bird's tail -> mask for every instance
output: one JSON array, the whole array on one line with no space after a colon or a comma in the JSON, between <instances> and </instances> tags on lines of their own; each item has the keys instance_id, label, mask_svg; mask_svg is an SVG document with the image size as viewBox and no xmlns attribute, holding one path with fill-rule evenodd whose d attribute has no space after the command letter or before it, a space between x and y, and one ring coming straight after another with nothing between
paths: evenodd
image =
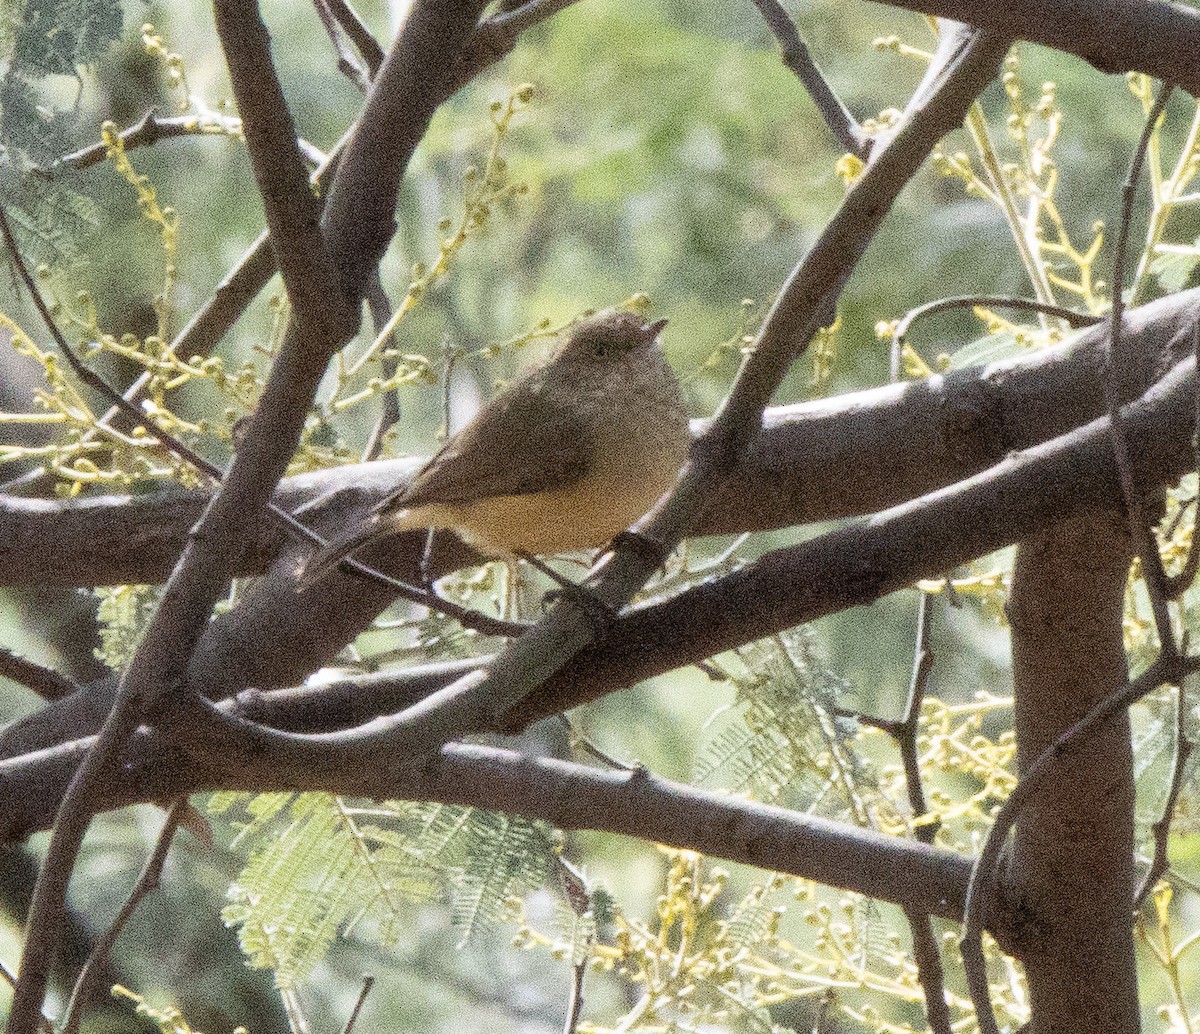
<instances>
[{"instance_id":1,"label":"bird's tail","mask_svg":"<svg viewBox=\"0 0 1200 1034\"><path fill-rule=\"evenodd\" d=\"M374 540L386 537L395 530L388 522L381 520L378 515L373 515L363 525L346 535L333 539L304 563L296 588L297 593L305 591L335 568L347 557Z\"/></svg>"}]
</instances>

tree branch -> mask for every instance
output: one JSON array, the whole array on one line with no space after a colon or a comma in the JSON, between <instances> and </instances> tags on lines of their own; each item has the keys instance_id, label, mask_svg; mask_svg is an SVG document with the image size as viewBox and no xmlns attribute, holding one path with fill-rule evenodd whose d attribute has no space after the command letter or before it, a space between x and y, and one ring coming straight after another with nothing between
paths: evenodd
<instances>
[{"instance_id":1,"label":"tree branch","mask_svg":"<svg viewBox=\"0 0 1200 1034\"><path fill-rule=\"evenodd\" d=\"M761 420L762 411L797 351L802 349L894 199L940 137L960 121L979 90L992 77L1006 48L1000 43L964 35L955 49L946 52L944 69L936 74L893 137L878 153L821 238L784 287L726 401L671 494L639 526L642 538L671 549L696 519L711 489L722 484ZM579 605L565 600L534 628L515 641L483 672L468 676L405 713L373 723L369 730L314 739L286 735L246 723L226 723L220 749L273 756L279 764L312 764L329 749L386 749L391 757L410 765L453 737L493 727L500 716L547 679L595 636L594 626ZM626 545L607 555L597 569L591 592L609 607L621 607L652 574L661 557Z\"/></svg>"},{"instance_id":2,"label":"tree branch","mask_svg":"<svg viewBox=\"0 0 1200 1034\"><path fill-rule=\"evenodd\" d=\"M864 558L875 556L881 566L879 592L899 588L1022 537L1070 512L1077 498L1104 501L1110 467L1085 436L1061 438L1050 450L1013 457L975 483L949 489L870 523L759 560L746 574L754 577L743 589L726 580L700 587L650 613L634 611L616 626L636 637L627 647L590 650L552 683L524 719L600 695L770 631L758 593L777 578L805 587L784 623L803 621L844 607L856 600ZM897 389L887 388L781 412L775 430L759 438L727 505L712 514L706 528L721 531L721 513L746 516L745 499L764 499L767 511L801 520L839 515L882 500L905 484L936 487L966 463L966 473L1023 442L1039 438L1047 424L1103 409L1097 365L1103 330L1088 332L1075 348L1048 354L1035 366L1008 364ZM249 590L262 595L211 625L191 666L207 693L218 698L251 685L282 686L300 681L387 605L391 595L373 584L347 582L347 592L299 608L289 583L268 577ZM103 537L107 532L153 564L164 565L203 504L202 495L181 493L114 506L102 500L70 505L10 499L0 520L0 542L12 542L18 552L0 555L0 570L18 567L28 556L62 557L68 570L118 548ZM409 470L420 461L400 461L289 479L280 500L290 506L328 489L335 523L351 519L343 507L363 509L397 484L396 470ZM60 741L55 729L76 736L94 733L112 687L96 684L15 724L0 737L4 756ZM1121 372L1136 383L1187 345L1191 336L1192 294L1133 310L1125 321L1144 346L1140 362ZM1180 381L1141 403L1145 437L1136 441L1161 460L1184 448L1191 418ZM442 539L437 554L443 570L471 560L452 539ZM150 581L161 577L162 566L125 567L117 581ZM725 630L724 605L751 606L745 626ZM1177 469L1167 462L1151 479L1164 484L1185 468L1181 451ZM279 544L264 533L254 551L264 564ZM38 569L30 577L58 583L64 568ZM774 480L799 469L811 473L800 485ZM409 563L415 573L420 545L415 535ZM826 598L813 598L820 584L829 588ZM374 715L398 709L382 702Z\"/></svg>"},{"instance_id":3,"label":"tree branch","mask_svg":"<svg viewBox=\"0 0 1200 1034\"><path fill-rule=\"evenodd\" d=\"M864 160L868 157L871 141L835 92L813 60L794 23L778 0L752 0L768 28L780 44L783 63L801 82L838 143L848 152Z\"/></svg>"},{"instance_id":4,"label":"tree branch","mask_svg":"<svg viewBox=\"0 0 1200 1034\"><path fill-rule=\"evenodd\" d=\"M151 109L145 113L140 120L118 134L125 150L154 145L160 140L187 136L208 135L230 137L241 137L241 122L237 118L213 113L161 116ZM55 159L46 170L36 170L49 177L61 169L81 170L104 161L108 155L109 149L107 143L99 142Z\"/></svg>"},{"instance_id":5,"label":"tree branch","mask_svg":"<svg viewBox=\"0 0 1200 1034\"><path fill-rule=\"evenodd\" d=\"M865 513L900 503L986 469L1014 450L1028 448L1089 421L1104 411L1103 378L1107 331L1099 326L1057 348L1026 357L897 386L872 389L830 399L767 410L762 430L697 528L700 535L762 530ZM171 489L160 493L63 501L17 499L0 495L0 584L68 586L163 582L212 493ZM320 529L342 527L406 481L422 461L406 459L320 471L283 480L276 501L288 511L300 509ZM1128 311L1124 321L1125 360L1118 374L1122 401L1139 397L1162 373L1191 352L1200 290L1192 290ZM237 574L263 574L286 541L282 531L264 520L249 533ZM449 537L441 538L436 553L439 574L475 558ZM362 579L341 579L346 591L329 593L329 611L354 606ZM387 569L406 577L416 577L416 559ZM272 615L276 628L288 619L282 612ZM703 432L705 421L695 421L694 434ZM389 543L388 555L406 552Z\"/></svg>"},{"instance_id":6,"label":"tree branch","mask_svg":"<svg viewBox=\"0 0 1200 1034\"><path fill-rule=\"evenodd\" d=\"M253 762L236 773L215 770L211 761L185 760L160 735L141 732L133 742L121 774L97 788L96 806L106 810L142 800L164 799L223 786L251 791L321 789L350 796L431 801L469 805L542 819L564 830L587 829L626 835L712 855L774 871L799 875L945 918L960 916L971 861L954 853L912 841L669 781L638 767L628 771L601 771L588 766L479 745L450 745L421 767L389 772L386 765L353 762L284 776L265 763ZM54 801L87 748L86 740L0 764L0 841L24 836L50 823ZM283 708L274 711L283 727L288 725ZM227 701L221 708L230 713L235 705Z\"/></svg>"},{"instance_id":7,"label":"tree branch","mask_svg":"<svg viewBox=\"0 0 1200 1034\"><path fill-rule=\"evenodd\" d=\"M679 664L684 653L689 661L903 587L927 569L942 570L1009 541L996 535L999 528L1023 537L1045 524L1097 504L1111 504L1117 490L1106 419L1012 459L984 475L864 523L767 556L744 569L689 590L667 602L637 610L613 625L610 643L582 652L563 676L547 683L535 698L504 718L504 727L518 727L537 717L591 698L608 678L619 677L624 684ZM270 764L279 774L335 767L353 756L363 765L386 757L393 773L411 763L405 750L433 730L437 736L454 727L495 728L496 704L473 693L473 678L461 679L398 715L377 719L360 728L313 736L275 732L228 715L219 747L231 765ZM1194 361L1188 359L1141 403L1129 407L1127 426L1133 443L1155 442L1154 466L1142 476L1176 475L1190 464L1190 416L1194 389ZM945 529L968 527L986 547L966 555L956 552L962 541Z\"/></svg>"},{"instance_id":8,"label":"tree branch","mask_svg":"<svg viewBox=\"0 0 1200 1034\"><path fill-rule=\"evenodd\" d=\"M457 86L452 69L472 39L486 0L467 0L449 5L419 0L410 9L405 23L376 76L355 136L335 174L322 221L331 256L340 273L343 289L349 296L359 299L394 232L394 216L399 186L416 145L424 135L434 111Z\"/></svg>"},{"instance_id":9,"label":"tree branch","mask_svg":"<svg viewBox=\"0 0 1200 1034\"><path fill-rule=\"evenodd\" d=\"M0 647L0 676L22 685L46 700L55 700L70 696L81 688L70 678L55 670L32 661L6 648Z\"/></svg>"},{"instance_id":10,"label":"tree branch","mask_svg":"<svg viewBox=\"0 0 1200 1034\"><path fill-rule=\"evenodd\" d=\"M1021 813L998 904L984 908L987 915L1003 914L1001 946L1024 963L1033 1014L1046 1030L1099 1030L1131 1034L1140 1028L1132 927L1134 823L1134 776L1128 717L1121 711L1076 748L1069 773L1042 787ZM1131 553L1130 536L1119 510L1086 512L1038 533L1018 548L1008 609L1012 633L1015 726L1020 772L1027 773L1043 752L1095 706L1128 681L1123 639L1124 598Z\"/></svg>"},{"instance_id":11,"label":"tree branch","mask_svg":"<svg viewBox=\"0 0 1200 1034\"><path fill-rule=\"evenodd\" d=\"M101 967L105 966L120 934L144 898L158 889L169 850L184 814L189 806L186 798L179 798L171 805L154 847L147 859L126 901L106 931L97 941L74 986L63 1023L63 1034L77 1034L82 1016L82 1010L96 989Z\"/></svg>"},{"instance_id":12,"label":"tree branch","mask_svg":"<svg viewBox=\"0 0 1200 1034\"><path fill-rule=\"evenodd\" d=\"M593 694L634 682L780 630L864 603L1017 541L1086 507L1114 505L1120 495L1106 417L1066 435L1014 455L978 476L794 547L772 551L737 571L692 588L665 602L632 610L615 623L606 642L586 649L506 719L503 728L512 728L594 698ZM1139 488L1170 483L1190 469L1195 362L1188 358L1125 413L1130 445L1145 458L1138 472Z\"/></svg>"},{"instance_id":13,"label":"tree branch","mask_svg":"<svg viewBox=\"0 0 1200 1034\"><path fill-rule=\"evenodd\" d=\"M1013 38L1024 39L1078 55L1104 73L1140 71L1159 79L1173 81L1194 96L1200 96L1200 69L1194 57L1200 48L1200 12L1184 4L1162 0L1147 3L1140 0L1060 0L1054 4L1036 0L1010 0L998 4L992 0L886 0L893 6L965 22Z\"/></svg>"},{"instance_id":14,"label":"tree branch","mask_svg":"<svg viewBox=\"0 0 1200 1034\"><path fill-rule=\"evenodd\" d=\"M1112 427L1113 448L1131 537L1141 564L1143 578L1150 600L1161 649L1174 656L1178 650L1168 605L1168 583L1156 537L1141 498L1135 488L1133 461L1124 432L1119 391L1115 384L1115 369L1121 366L1124 360L1123 333L1125 259L1135 191L1151 136L1164 112L1174 86L1164 82L1148 113L1123 187L1121 215L1115 251L1113 278L1114 283L1110 322L1109 366L1106 379L1106 402Z\"/></svg>"},{"instance_id":15,"label":"tree branch","mask_svg":"<svg viewBox=\"0 0 1200 1034\"><path fill-rule=\"evenodd\" d=\"M228 587L244 528L260 515L294 451L305 414L329 356L355 329L357 314L338 289L318 228L319 205L309 189L308 172L296 145L296 134L270 59L269 41L256 6L233 0L216 0L217 27L227 58L255 178L262 193L276 256L292 302L295 324L286 337L249 428L224 481L176 565L150 627L118 686L116 701L95 744L64 796L27 918L25 949L8 1025L9 1034L31 1034L36 1026L63 918L67 888L82 838L90 822L91 787L106 773L141 720L154 713L185 726L180 711L197 700L186 685L186 663L216 601Z\"/></svg>"},{"instance_id":16,"label":"tree branch","mask_svg":"<svg viewBox=\"0 0 1200 1034\"><path fill-rule=\"evenodd\" d=\"M289 109L271 59L269 37L256 4L235 0L215 0L216 28L226 59L258 192L262 198L276 260L292 305L293 317L307 333L333 337L355 329L358 320L350 304L353 294L345 296L331 288L337 283L322 244L320 200L310 191L307 164L297 144L297 136Z\"/></svg>"}]
</instances>

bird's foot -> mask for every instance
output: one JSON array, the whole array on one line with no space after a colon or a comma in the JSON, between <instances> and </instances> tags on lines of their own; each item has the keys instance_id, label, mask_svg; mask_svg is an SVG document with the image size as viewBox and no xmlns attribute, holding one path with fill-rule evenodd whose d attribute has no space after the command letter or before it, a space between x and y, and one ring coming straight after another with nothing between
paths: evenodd
<instances>
[{"instance_id":1,"label":"bird's foot","mask_svg":"<svg viewBox=\"0 0 1200 1034\"><path fill-rule=\"evenodd\" d=\"M577 605L591 623L597 637L603 634L618 617L617 611L603 600L590 588L572 581L553 569L538 558L526 553L519 553L518 556L539 571L559 587L544 594L542 604L544 610L551 604L559 600L566 600Z\"/></svg>"},{"instance_id":2,"label":"bird's foot","mask_svg":"<svg viewBox=\"0 0 1200 1034\"><path fill-rule=\"evenodd\" d=\"M653 537L634 530L625 530L617 533L603 552L610 553L619 548L627 548L647 559L653 561L656 568L662 566L670 555L671 551L664 543Z\"/></svg>"}]
</instances>

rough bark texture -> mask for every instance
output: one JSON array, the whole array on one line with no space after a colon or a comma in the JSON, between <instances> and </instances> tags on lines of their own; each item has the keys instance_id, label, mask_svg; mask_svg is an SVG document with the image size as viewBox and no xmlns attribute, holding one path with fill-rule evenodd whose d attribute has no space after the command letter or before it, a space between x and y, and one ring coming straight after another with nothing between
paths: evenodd
<instances>
[{"instance_id":1,"label":"rough bark texture","mask_svg":"<svg viewBox=\"0 0 1200 1034\"><path fill-rule=\"evenodd\" d=\"M1137 984L1132 932L1134 783L1128 718L1122 714L1080 748L1060 778L1048 782L1020 815L1013 845L1008 895L1012 928L1004 946L1024 962L1034 1019L1030 1034L1119 1034L1139 1031ZM1123 599L1131 551L1123 516L1092 511L1058 524L1023 543L1018 552L1010 603L1019 763L1023 774L1045 748L1127 680L1122 634Z\"/></svg>"}]
</instances>

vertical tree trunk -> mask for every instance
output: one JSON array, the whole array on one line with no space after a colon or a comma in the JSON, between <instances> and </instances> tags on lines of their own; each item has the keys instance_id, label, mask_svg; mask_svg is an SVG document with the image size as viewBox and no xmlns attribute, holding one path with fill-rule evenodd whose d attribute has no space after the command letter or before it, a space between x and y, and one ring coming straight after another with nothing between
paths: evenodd
<instances>
[{"instance_id":1,"label":"vertical tree trunk","mask_svg":"<svg viewBox=\"0 0 1200 1034\"><path fill-rule=\"evenodd\" d=\"M1036 794L1020 815L1015 834L1007 890L1012 939L1005 946L1024 962L1032 1004L1031 1034L1131 1034L1140 1028L1132 928L1134 784L1128 719L1123 713L1090 738ZM1122 636L1123 597L1131 552L1122 515L1091 512L1056 525L1019 546L1009 607L1012 632L1016 727L1021 772L1054 740L1128 679Z\"/></svg>"}]
</instances>

